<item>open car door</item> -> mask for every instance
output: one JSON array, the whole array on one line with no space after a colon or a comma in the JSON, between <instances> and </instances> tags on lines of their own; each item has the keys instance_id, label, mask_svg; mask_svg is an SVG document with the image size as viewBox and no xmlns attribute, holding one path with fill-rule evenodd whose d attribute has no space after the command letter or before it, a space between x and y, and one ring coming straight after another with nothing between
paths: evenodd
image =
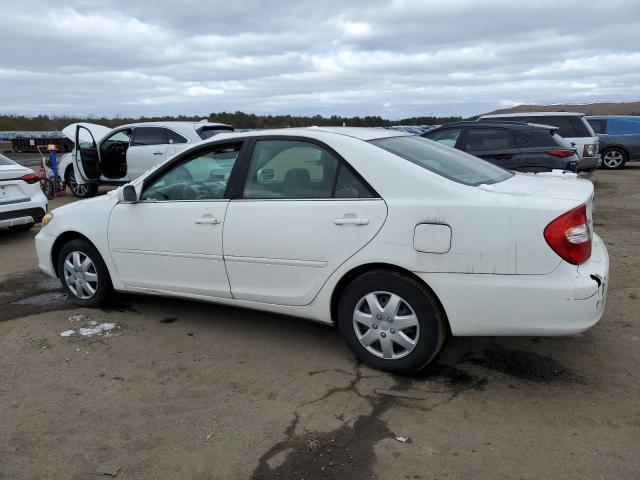
<instances>
[{"instance_id":1,"label":"open car door","mask_svg":"<svg viewBox=\"0 0 640 480\"><path fill-rule=\"evenodd\" d=\"M75 145L74 154L74 168L76 172L76 178L79 183L93 182L99 180L102 172L100 164L98 142L108 134L112 129L99 125L87 123L75 123L64 128L62 131L65 136L73 141Z\"/></svg>"}]
</instances>

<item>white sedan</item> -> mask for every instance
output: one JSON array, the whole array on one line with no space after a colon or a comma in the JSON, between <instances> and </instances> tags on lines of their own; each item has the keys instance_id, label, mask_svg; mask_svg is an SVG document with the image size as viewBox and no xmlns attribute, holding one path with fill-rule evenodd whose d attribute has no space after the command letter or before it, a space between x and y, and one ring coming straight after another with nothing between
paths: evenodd
<instances>
[{"instance_id":1,"label":"white sedan","mask_svg":"<svg viewBox=\"0 0 640 480\"><path fill-rule=\"evenodd\" d=\"M100 125L87 123L75 123L64 128L62 132L78 147L61 158L58 170L73 195L83 199L95 195L100 185L122 185L134 180L151 168L163 162L177 153L219 133L233 131L231 126L219 123L174 121L172 122L147 122L123 125L112 129Z\"/></svg>"},{"instance_id":2,"label":"white sedan","mask_svg":"<svg viewBox=\"0 0 640 480\"><path fill-rule=\"evenodd\" d=\"M19 165L0 153L0 228L7 228L13 231L27 230L31 228L43 218L47 211L48 201L40 188L39 177L32 169Z\"/></svg>"},{"instance_id":3,"label":"white sedan","mask_svg":"<svg viewBox=\"0 0 640 480\"><path fill-rule=\"evenodd\" d=\"M48 214L35 242L41 270L60 279L63 287L81 306L96 307L105 303L113 290L188 298L257 309L337 324L350 347L364 362L381 369L398 372L418 371L438 354L446 335L562 335L585 331L601 319L604 308L609 264L607 251L601 239L592 232L593 184L589 181L512 173L465 153L390 129L317 128L223 134L183 152L129 185L97 198L64 206Z\"/></svg>"}]
</instances>

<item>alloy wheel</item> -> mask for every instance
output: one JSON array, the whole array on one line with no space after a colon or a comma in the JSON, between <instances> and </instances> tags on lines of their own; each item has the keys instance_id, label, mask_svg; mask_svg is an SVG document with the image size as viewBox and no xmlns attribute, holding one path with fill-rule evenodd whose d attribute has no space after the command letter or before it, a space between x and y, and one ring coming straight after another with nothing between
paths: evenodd
<instances>
[{"instance_id":1,"label":"alloy wheel","mask_svg":"<svg viewBox=\"0 0 640 480\"><path fill-rule=\"evenodd\" d=\"M90 257L81 251L72 251L65 257L64 264L64 278L67 286L73 295L80 299L85 300L91 299L96 293L98 286L98 276L96 268Z\"/></svg>"},{"instance_id":2,"label":"alloy wheel","mask_svg":"<svg viewBox=\"0 0 640 480\"><path fill-rule=\"evenodd\" d=\"M624 160L624 156L620 151L616 150L611 150L606 152L603 156L603 162L607 168L618 168L622 164Z\"/></svg>"},{"instance_id":3,"label":"alloy wheel","mask_svg":"<svg viewBox=\"0 0 640 480\"><path fill-rule=\"evenodd\" d=\"M75 178L75 174L72 170L67 177L67 182L71 191L75 195L79 197L85 197L88 192L88 188L86 184L78 184Z\"/></svg>"},{"instance_id":4,"label":"alloy wheel","mask_svg":"<svg viewBox=\"0 0 640 480\"><path fill-rule=\"evenodd\" d=\"M413 351L418 343L420 332L418 317L412 307L401 297L390 292L376 291L366 295L359 300L353 312L353 327L357 338L363 347L372 354L380 358L396 360L405 357Z\"/></svg>"}]
</instances>

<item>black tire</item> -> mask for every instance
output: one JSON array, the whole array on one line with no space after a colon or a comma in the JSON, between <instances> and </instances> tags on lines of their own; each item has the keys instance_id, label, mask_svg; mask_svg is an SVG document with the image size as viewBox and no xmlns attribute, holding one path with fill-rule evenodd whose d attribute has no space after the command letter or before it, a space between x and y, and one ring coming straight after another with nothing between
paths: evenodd
<instances>
[{"instance_id":1,"label":"black tire","mask_svg":"<svg viewBox=\"0 0 640 480\"><path fill-rule=\"evenodd\" d=\"M65 244L61 249L57 260L58 274L62 287L72 300L80 306L93 308L102 306L108 303L113 291L112 285L109 273L105 264L101 256L94 246L87 241L82 239L74 239ZM95 288L95 293L89 298L81 298L72 290L67 282L66 278L64 262L68 255L74 252L79 252L90 259L94 267L91 273L95 272L97 276L97 285Z\"/></svg>"},{"instance_id":2,"label":"black tire","mask_svg":"<svg viewBox=\"0 0 640 480\"><path fill-rule=\"evenodd\" d=\"M98 190L98 183L91 183L79 185L75 178L75 173L73 167L68 167L65 176L65 182L73 195L79 198L89 198L95 196Z\"/></svg>"},{"instance_id":3,"label":"black tire","mask_svg":"<svg viewBox=\"0 0 640 480\"><path fill-rule=\"evenodd\" d=\"M364 274L353 280L345 289L338 304L338 325L341 333L349 346L361 361L374 368L395 373L406 374L418 371L430 363L438 354L447 335L446 319L438 301L428 287L413 278L393 271L375 270ZM383 358L369 351L357 337L356 328L362 328L360 324L356 327L354 320L355 309L360 309L365 296L371 293L384 297L386 292L401 297L405 309L413 310L419 326L419 335L412 350L396 353L397 344L391 342L393 355L406 355L399 358ZM383 322L374 326L372 332L381 336L393 334L394 336L401 334L392 328L393 323ZM382 343L378 343L380 352L382 354ZM377 349L373 343L369 348ZM361 330L360 335L365 336Z\"/></svg>"},{"instance_id":4,"label":"black tire","mask_svg":"<svg viewBox=\"0 0 640 480\"><path fill-rule=\"evenodd\" d=\"M612 148L608 148L601 152L601 160L602 158L601 168L611 170L619 169L623 167L628 160L628 156L627 152L619 148L614 147Z\"/></svg>"},{"instance_id":5,"label":"black tire","mask_svg":"<svg viewBox=\"0 0 640 480\"><path fill-rule=\"evenodd\" d=\"M16 232L23 232L32 229L35 224L36 223L28 223L26 224L16 225L9 227L8 226L9 231Z\"/></svg>"},{"instance_id":6,"label":"black tire","mask_svg":"<svg viewBox=\"0 0 640 480\"><path fill-rule=\"evenodd\" d=\"M43 193L47 198L48 199L52 199L54 196L54 190L53 183L50 179L46 178L42 178L39 180L40 186L40 187Z\"/></svg>"}]
</instances>

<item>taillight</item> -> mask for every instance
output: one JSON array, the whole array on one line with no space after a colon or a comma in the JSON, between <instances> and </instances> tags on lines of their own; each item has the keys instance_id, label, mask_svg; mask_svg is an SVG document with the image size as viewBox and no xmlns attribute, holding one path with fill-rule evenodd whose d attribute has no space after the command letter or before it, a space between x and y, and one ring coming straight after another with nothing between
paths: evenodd
<instances>
[{"instance_id":1,"label":"taillight","mask_svg":"<svg viewBox=\"0 0 640 480\"><path fill-rule=\"evenodd\" d=\"M33 184L38 182L39 178L38 174L34 173L30 173L21 177L21 180L25 181L26 183Z\"/></svg>"},{"instance_id":2,"label":"taillight","mask_svg":"<svg viewBox=\"0 0 640 480\"><path fill-rule=\"evenodd\" d=\"M587 215L587 209L585 203L578 207L560 216L548 224L544 231L544 238L552 249L563 259L571 264L578 265L587 261L591 257L592 240Z\"/></svg>"},{"instance_id":3,"label":"taillight","mask_svg":"<svg viewBox=\"0 0 640 480\"><path fill-rule=\"evenodd\" d=\"M550 150L546 150L545 153L546 153L553 156L564 158L571 156L575 153L574 150L566 149L554 149Z\"/></svg>"},{"instance_id":4,"label":"taillight","mask_svg":"<svg viewBox=\"0 0 640 480\"><path fill-rule=\"evenodd\" d=\"M583 150L583 157L592 157L596 156L596 154L595 145L591 144L585 144Z\"/></svg>"}]
</instances>

